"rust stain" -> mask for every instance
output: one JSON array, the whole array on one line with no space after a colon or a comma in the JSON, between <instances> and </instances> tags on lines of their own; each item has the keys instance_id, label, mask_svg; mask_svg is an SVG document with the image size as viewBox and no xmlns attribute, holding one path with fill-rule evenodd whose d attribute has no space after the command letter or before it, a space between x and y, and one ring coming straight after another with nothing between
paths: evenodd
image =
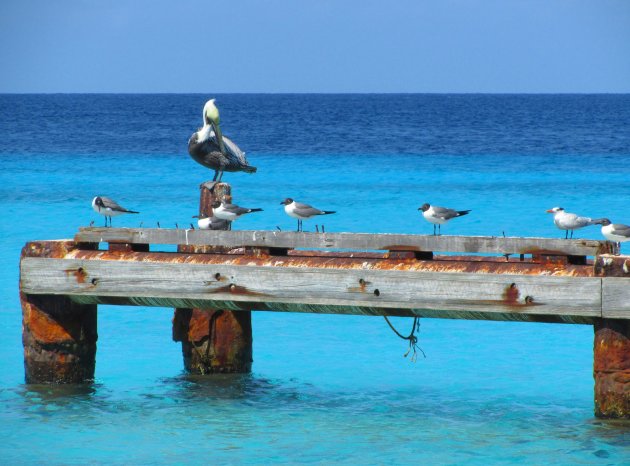
<instances>
[{"instance_id":1,"label":"rust stain","mask_svg":"<svg viewBox=\"0 0 630 466\"><path fill-rule=\"evenodd\" d=\"M64 271L67 277L68 276L74 276L78 284L84 284L87 276L87 273L83 267L79 267L75 269L67 269Z\"/></svg>"},{"instance_id":2,"label":"rust stain","mask_svg":"<svg viewBox=\"0 0 630 466\"><path fill-rule=\"evenodd\" d=\"M234 295L247 296L260 296L262 297L271 296L271 295L264 293L252 291L245 287L234 284L231 284L224 286L208 291L212 294L221 293L229 293Z\"/></svg>"},{"instance_id":3,"label":"rust stain","mask_svg":"<svg viewBox=\"0 0 630 466\"><path fill-rule=\"evenodd\" d=\"M503 293L503 300L505 304L512 305L518 304L518 300L520 293L518 288L514 282L506 287Z\"/></svg>"},{"instance_id":4,"label":"rust stain","mask_svg":"<svg viewBox=\"0 0 630 466\"><path fill-rule=\"evenodd\" d=\"M551 263L537 263L529 259L521 261L516 257L512 260L506 261L505 257L455 256L434 256L433 260L405 259L386 259L385 254L373 253L358 254L343 252L292 251L286 256L257 257L240 253L213 252L187 253L143 252L113 252L101 250L73 250L64 257L71 259L174 263L183 263L205 265L234 265L267 266L290 268L299 268L385 270L456 273L482 273L493 274L591 277L595 275L593 264L582 265Z\"/></svg>"}]
</instances>

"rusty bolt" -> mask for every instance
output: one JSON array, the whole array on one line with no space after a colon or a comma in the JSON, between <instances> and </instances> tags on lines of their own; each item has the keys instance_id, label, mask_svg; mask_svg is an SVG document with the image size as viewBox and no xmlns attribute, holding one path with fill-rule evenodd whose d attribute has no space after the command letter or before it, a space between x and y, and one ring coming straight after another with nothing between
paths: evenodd
<instances>
[{"instance_id":1,"label":"rusty bolt","mask_svg":"<svg viewBox=\"0 0 630 466\"><path fill-rule=\"evenodd\" d=\"M534 298L533 297L528 295L528 296L524 297L526 298L524 299L526 304L530 304L534 302Z\"/></svg>"},{"instance_id":2,"label":"rusty bolt","mask_svg":"<svg viewBox=\"0 0 630 466\"><path fill-rule=\"evenodd\" d=\"M380 297L380 293L379 289L375 289L374 291L374 295L378 297L379 295Z\"/></svg>"},{"instance_id":3,"label":"rusty bolt","mask_svg":"<svg viewBox=\"0 0 630 466\"><path fill-rule=\"evenodd\" d=\"M366 284L365 280L361 278L360 280L359 278L359 284L363 286L364 285Z\"/></svg>"},{"instance_id":4,"label":"rusty bolt","mask_svg":"<svg viewBox=\"0 0 630 466\"><path fill-rule=\"evenodd\" d=\"M215 276L214 276L217 281L221 279L221 275L220 273L216 273Z\"/></svg>"},{"instance_id":5,"label":"rusty bolt","mask_svg":"<svg viewBox=\"0 0 630 466\"><path fill-rule=\"evenodd\" d=\"M92 286L93 285L96 285L98 283L98 279L97 278L93 278L91 281Z\"/></svg>"}]
</instances>

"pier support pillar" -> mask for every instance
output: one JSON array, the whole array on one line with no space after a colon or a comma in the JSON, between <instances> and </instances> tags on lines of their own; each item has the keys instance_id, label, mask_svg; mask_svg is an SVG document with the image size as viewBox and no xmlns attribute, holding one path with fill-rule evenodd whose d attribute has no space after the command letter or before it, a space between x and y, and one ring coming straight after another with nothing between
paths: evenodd
<instances>
[{"instance_id":1,"label":"pier support pillar","mask_svg":"<svg viewBox=\"0 0 630 466\"><path fill-rule=\"evenodd\" d=\"M192 373L199 374L222 373L247 373L251 371L252 360L252 332L250 311L237 311L176 308L173 320L173 340L181 342L185 369ZM231 202L231 187L225 183L219 183L212 189L205 182L201 187L199 216L212 216L212 205L216 199ZM178 245L178 252L199 253L226 253L226 248L207 246Z\"/></svg>"},{"instance_id":2,"label":"pier support pillar","mask_svg":"<svg viewBox=\"0 0 630 466\"><path fill-rule=\"evenodd\" d=\"M630 419L630 321L614 319L600 319L595 323L594 358L595 402L595 416L602 418L623 418Z\"/></svg>"},{"instance_id":3,"label":"pier support pillar","mask_svg":"<svg viewBox=\"0 0 630 466\"><path fill-rule=\"evenodd\" d=\"M97 333L97 305L80 305L73 302L67 297L52 295L27 295L21 292L20 297L23 315L23 335L25 378L26 383L82 383L92 381L94 377ZM58 258L62 257L75 247L74 243L67 241L30 242L23 248L22 257L35 257ZM67 271L78 280L83 280L82 270Z\"/></svg>"}]
</instances>

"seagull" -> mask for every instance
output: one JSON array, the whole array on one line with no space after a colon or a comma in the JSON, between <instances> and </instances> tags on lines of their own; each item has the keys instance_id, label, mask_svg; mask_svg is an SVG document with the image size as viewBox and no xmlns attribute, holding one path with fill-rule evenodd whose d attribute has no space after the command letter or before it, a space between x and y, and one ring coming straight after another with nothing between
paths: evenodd
<instances>
[{"instance_id":1,"label":"seagull","mask_svg":"<svg viewBox=\"0 0 630 466\"><path fill-rule=\"evenodd\" d=\"M604 218L596 221L598 223L602 225L601 230L602 235L608 240L617 243L620 248L620 242L630 241L630 226L622 224L613 224L608 218Z\"/></svg>"},{"instance_id":2,"label":"seagull","mask_svg":"<svg viewBox=\"0 0 630 466\"><path fill-rule=\"evenodd\" d=\"M215 99L210 99L203 107L203 127L192 135L188 142L188 150L191 157L200 164L215 171L213 182L220 182L224 171L232 172L243 171L250 173L256 172L256 167L250 166L243 151L231 140L222 134L219 123L220 122L219 111L215 104Z\"/></svg>"},{"instance_id":3,"label":"seagull","mask_svg":"<svg viewBox=\"0 0 630 466\"><path fill-rule=\"evenodd\" d=\"M111 217L127 213L138 214L139 212L134 211L126 209L121 206L113 200L107 197L103 196L98 196L93 199L92 203L92 207L94 211L100 214L105 216L105 225L107 228L108 218L109 220L109 225L111 228Z\"/></svg>"},{"instance_id":4,"label":"seagull","mask_svg":"<svg viewBox=\"0 0 630 466\"><path fill-rule=\"evenodd\" d=\"M217 201L212 205L214 217L230 222L229 230L231 227L231 222L244 215L249 213L262 211L264 209L258 208L244 208L233 204Z\"/></svg>"},{"instance_id":5,"label":"seagull","mask_svg":"<svg viewBox=\"0 0 630 466\"><path fill-rule=\"evenodd\" d=\"M573 213L566 212L564 208L560 207L554 207L550 209L545 212L554 214L554 224L560 229L566 231L565 236L566 240L569 236L569 231L571 232L570 237L573 238L573 233L575 229L583 228L583 227L595 224L599 221L598 220L594 220L588 217L583 217Z\"/></svg>"},{"instance_id":6,"label":"seagull","mask_svg":"<svg viewBox=\"0 0 630 466\"><path fill-rule=\"evenodd\" d=\"M290 198L287 198L279 204L285 205L284 209L287 215L297 219L298 225L297 231L303 231L302 226L302 220L310 218L317 215L327 215L337 213L334 211L323 211L306 204L297 202Z\"/></svg>"},{"instance_id":7,"label":"seagull","mask_svg":"<svg viewBox=\"0 0 630 466\"><path fill-rule=\"evenodd\" d=\"M441 234L441 224L445 224L451 219L468 214L472 210L466 210L458 211L448 208L430 205L429 203L426 203L417 209L422 211L422 215L426 220L434 225L434 235L436 235L436 224L438 227L438 234Z\"/></svg>"},{"instance_id":8,"label":"seagull","mask_svg":"<svg viewBox=\"0 0 630 466\"><path fill-rule=\"evenodd\" d=\"M198 219L197 224L199 229L206 230L227 230L229 226L229 222L225 220L216 217L198 216L196 215L192 217Z\"/></svg>"}]
</instances>

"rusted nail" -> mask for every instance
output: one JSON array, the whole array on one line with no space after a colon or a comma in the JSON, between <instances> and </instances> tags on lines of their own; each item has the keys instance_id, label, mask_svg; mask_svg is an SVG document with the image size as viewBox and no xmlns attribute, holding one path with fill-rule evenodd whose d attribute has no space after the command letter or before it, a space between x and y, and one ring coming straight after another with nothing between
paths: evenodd
<instances>
[{"instance_id":1,"label":"rusted nail","mask_svg":"<svg viewBox=\"0 0 630 466\"><path fill-rule=\"evenodd\" d=\"M359 284L363 286L364 285L366 284L365 280L361 278L360 280L359 278Z\"/></svg>"},{"instance_id":2,"label":"rusted nail","mask_svg":"<svg viewBox=\"0 0 630 466\"><path fill-rule=\"evenodd\" d=\"M221 275L220 273L216 273L215 276L214 276L217 281L221 279Z\"/></svg>"},{"instance_id":3,"label":"rusted nail","mask_svg":"<svg viewBox=\"0 0 630 466\"><path fill-rule=\"evenodd\" d=\"M534 298L533 297L528 295L528 296L525 297L525 302L526 304L530 304L534 302Z\"/></svg>"},{"instance_id":4,"label":"rusted nail","mask_svg":"<svg viewBox=\"0 0 630 466\"><path fill-rule=\"evenodd\" d=\"M379 289L375 289L374 291L374 295L378 297L379 295L380 297L380 293Z\"/></svg>"},{"instance_id":5,"label":"rusted nail","mask_svg":"<svg viewBox=\"0 0 630 466\"><path fill-rule=\"evenodd\" d=\"M516 287L516 284L515 283L511 283L510 288L512 288L512 289Z\"/></svg>"},{"instance_id":6,"label":"rusted nail","mask_svg":"<svg viewBox=\"0 0 630 466\"><path fill-rule=\"evenodd\" d=\"M92 286L93 285L96 285L98 283L98 279L97 278L93 278L91 281Z\"/></svg>"}]
</instances>

